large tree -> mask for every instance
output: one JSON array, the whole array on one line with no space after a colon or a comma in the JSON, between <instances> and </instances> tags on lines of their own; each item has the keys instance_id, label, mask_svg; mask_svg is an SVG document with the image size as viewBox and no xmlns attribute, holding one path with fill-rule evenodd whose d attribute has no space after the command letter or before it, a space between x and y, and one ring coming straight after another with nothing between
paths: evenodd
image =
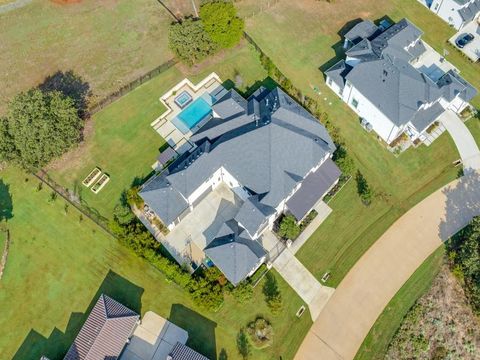
<instances>
[{"instance_id":1,"label":"large tree","mask_svg":"<svg viewBox=\"0 0 480 360\"><path fill-rule=\"evenodd\" d=\"M211 37L213 41L223 48L230 48L237 44L240 40L242 36L244 28L244 21L237 16L236 9L232 2L226 2L222 0L215 0L203 4L200 9L200 17L202 20L205 30Z\"/></svg>"},{"instance_id":2,"label":"large tree","mask_svg":"<svg viewBox=\"0 0 480 360\"><path fill-rule=\"evenodd\" d=\"M6 118L0 120L0 160L15 161L25 168L29 169L42 167L55 158L60 156L80 141L82 133L83 123L79 116L73 100L56 91L44 92L38 89L33 89L27 92L18 94L9 104Z\"/></svg>"},{"instance_id":3,"label":"large tree","mask_svg":"<svg viewBox=\"0 0 480 360\"><path fill-rule=\"evenodd\" d=\"M181 60L190 65L202 60L216 51L218 47L212 40L209 34L205 30L200 20L196 20L191 18L187 18L180 23L174 23L170 26L169 33L169 45L172 50Z\"/></svg>"}]
</instances>

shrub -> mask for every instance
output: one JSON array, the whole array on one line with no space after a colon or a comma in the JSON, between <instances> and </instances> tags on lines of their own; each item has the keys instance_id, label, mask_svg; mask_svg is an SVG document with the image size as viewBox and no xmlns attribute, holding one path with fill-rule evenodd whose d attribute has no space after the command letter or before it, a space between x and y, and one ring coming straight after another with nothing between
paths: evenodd
<instances>
[{"instance_id":1,"label":"shrub","mask_svg":"<svg viewBox=\"0 0 480 360\"><path fill-rule=\"evenodd\" d=\"M231 292L231 293L237 302L242 304L250 302L253 297L253 287L249 282L245 281L243 281L234 288Z\"/></svg>"},{"instance_id":2,"label":"shrub","mask_svg":"<svg viewBox=\"0 0 480 360\"><path fill-rule=\"evenodd\" d=\"M292 240L296 239L299 235L301 230L300 229L294 216L290 214L285 216L284 216L280 223L279 229L278 231L278 235L284 238L290 239Z\"/></svg>"},{"instance_id":3,"label":"shrub","mask_svg":"<svg viewBox=\"0 0 480 360\"><path fill-rule=\"evenodd\" d=\"M371 189L362 173L358 170L355 178L357 185L357 192L359 195L364 205L370 205L372 200L373 194Z\"/></svg>"},{"instance_id":4,"label":"shrub","mask_svg":"<svg viewBox=\"0 0 480 360\"><path fill-rule=\"evenodd\" d=\"M244 27L244 21L237 16L236 9L233 3L218 0L204 3L200 8L200 16L205 30L210 36L212 40L222 48L230 48L237 44L240 40L242 36Z\"/></svg>"},{"instance_id":5,"label":"shrub","mask_svg":"<svg viewBox=\"0 0 480 360\"><path fill-rule=\"evenodd\" d=\"M144 201L139 194L139 187L131 187L126 193L126 197L127 203L131 206L135 206L140 209L144 207Z\"/></svg>"},{"instance_id":6,"label":"shrub","mask_svg":"<svg viewBox=\"0 0 480 360\"><path fill-rule=\"evenodd\" d=\"M247 331L250 340L254 347L260 349L267 347L271 345L273 341L273 329L271 324L264 318L259 317L255 320L248 324Z\"/></svg>"},{"instance_id":7,"label":"shrub","mask_svg":"<svg viewBox=\"0 0 480 360\"><path fill-rule=\"evenodd\" d=\"M183 22L170 24L169 33L169 45L173 52L184 62L190 66L204 59L211 54L213 54L218 48L217 44L213 42L209 34L205 30L201 21L190 18L186 18Z\"/></svg>"},{"instance_id":8,"label":"shrub","mask_svg":"<svg viewBox=\"0 0 480 360\"><path fill-rule=\"evenodd\" d=\"M244 329L242 328L237 335L237 337L236 342L238 351L241 356L244 360L249 358L251 354L251 346L250 344L247 336Z\"/></svg>"}]
</instances>

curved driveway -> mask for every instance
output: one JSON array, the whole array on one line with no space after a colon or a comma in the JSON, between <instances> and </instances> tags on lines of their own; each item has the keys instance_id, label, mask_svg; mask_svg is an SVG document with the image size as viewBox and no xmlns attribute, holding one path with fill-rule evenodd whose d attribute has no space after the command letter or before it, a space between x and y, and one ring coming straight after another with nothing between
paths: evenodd
<instances>
[{"instance_id":1,"label":"curved driveway","mask_svg":"<svg viewBox=\"0 0 480 360\"><path fill-rule=\"evenodd\" d=\"M410 210L392 225L372 247L366 252L345 277L313 325L294 359L305 360L353 359L369 330L390 300L424 260L445 240L462 228L476 215L480 215L480 177L478 173L473 172L453 182L437 191Z\"/></svg>"}]
</instances>

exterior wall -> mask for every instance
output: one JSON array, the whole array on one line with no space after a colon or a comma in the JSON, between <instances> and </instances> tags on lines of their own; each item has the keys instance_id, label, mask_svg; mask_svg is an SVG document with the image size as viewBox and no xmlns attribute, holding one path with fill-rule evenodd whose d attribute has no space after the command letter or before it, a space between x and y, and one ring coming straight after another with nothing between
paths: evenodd
<instances>
[{"instance_id":1,"label":"exterior wall","mask_svg":"<svg viewBox=\"0 0 480 360\"><path fill-rule=\"evenodd\" d=\"M262 257L259 261L254 267L248 274L246 277L248 277L252 276L259 267L265 262L266 258L266 256Z\"/></svg>"},{"instance_id":2,"label":"exterior wall","mask_svg":"<svg viewBox=\"0 0 480 360\"><path fill-rule=\"evenodd\" d=\"M464 25L463 20L458 12L458 10L462 8L462 6L452 0L433 0L432 4L430 8L436 14L445 21L456 29L458 30Z\"/></svg>"},{"instance_id":3,"label":"exterior wall","mask_svg":"<svg viewBox=\"0 0 480 360\"><path fill-rule=\"evenodd\" d=\"M453 112L459 113L465 109L468 105L468 102L466 102L459 97L457 96L449 105L448 107L449 109L455 111Z\"/></svg>"},{"instance_id":4,"label":"exterior wall","mask_svg":"<svg viewBox=\"0 0 480 360\"><path fill-rule=\"evenodd\" d=\"M226 169L222 167L221 170L222 181L238 196L244 201L249 197L249 194L237 180L237 179L230 174Z\"/></svg>"},{"instance_id":5,"label":"exterior wall","mask_svg":"<svg viewBox=\"0 0 480 360\"><path fill-rule=\"evenodd\" d=\"M329 77L327 76L326 80L327 86L331 89L338 95L341 97L342 95L342 91L343 89L338 85Z\"/></svg>"},{"instance_id":6,"label":"exterior wall","mask_svg":"<svg viewBox=\"0 0 480 360\"><path fill-rule=\"evenodd\" d=\"M361 62L359 59L353 57L349 57L347 56L345 60L345 63L353 67L354 67Z\"/></svg>"},{"instance_id":7,"label":"exterior wall","mask_svg":"<svg viewBox=\"0 0 480 360\"><path fill-rule=\"evenodd\" d=\"M357 113L362 118L366 119L372 126L374 131L385 141L389 143L396 139L403 129L398 127L365 97L354 87L347 83L343 93L342 99L349 105L351 109ZM355 100L359 103L356 107L352 104Z\"/></svg>"}]
</instances>

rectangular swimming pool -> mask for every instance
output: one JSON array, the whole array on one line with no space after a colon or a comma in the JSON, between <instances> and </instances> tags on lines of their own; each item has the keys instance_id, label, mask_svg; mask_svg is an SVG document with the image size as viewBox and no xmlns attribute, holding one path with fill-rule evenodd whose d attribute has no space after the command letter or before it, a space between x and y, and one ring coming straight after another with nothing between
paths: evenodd
<instances>
[{"instance_id":1,"label":"rectangular swimming pool","mask_svg":"<svg viewBox=\"0 0 480 360\"><path fill-rule=\"evenodd\" d=\"M212 113L211 103L212 105L212 98L209 94L205 94L194 101L178 114L176 118L172 120L174 124L181 132L185 134L193 128L202 120Z\"/></svg>"}]
</instances>

